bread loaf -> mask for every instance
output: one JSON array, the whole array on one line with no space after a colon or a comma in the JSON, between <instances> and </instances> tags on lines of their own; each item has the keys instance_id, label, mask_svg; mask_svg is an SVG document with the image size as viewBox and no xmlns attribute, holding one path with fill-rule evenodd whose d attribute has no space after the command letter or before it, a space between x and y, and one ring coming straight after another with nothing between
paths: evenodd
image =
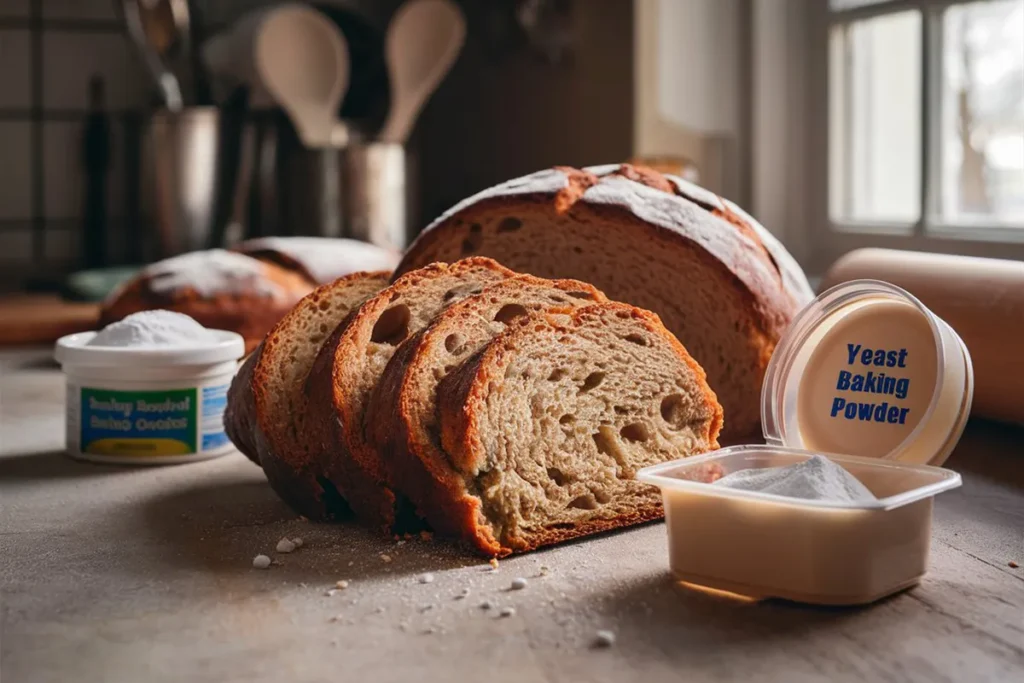
<instances>
[{"instance_id":1,"label":"bread loaf","mask_svg":"<svg viewBox=\"0 0 1024 683\"><path fill-rule=\"evenodd\" d=\"M366 302L337 328L321 349L308 376L306 389L309 399L306 439L323 486L332 486L362 519L373 526L391 528L395 515L395 497L385 483L379 460L366 440L364 428L366 410L370 395L398 345L426 325L445 307L467 296L479 293L485 286L514 274L490 259L472 258L451 265L435 264L405 275Z\"/></svg>"},{"instance_id":2,"label":"bread loaf","mask_svg":"<svg viewBox=\"0 0 1024 683\"><path fill-rule=\"evenodd\" d=\"M435 261L450 261L473 255L488 256L515 270L547 278L572 278L592 283L610 297L656 312L701 363L726 412L725 440L736 441L759 436L761 386L766 365L780 336L797 310L812 298L812 291L798 265L769 232L736 206L691 183L646 169L624 165L583 169L556 168L513 180L485 191L455 206L427 228L408 250L397 270L401 274Z\"/></svg>"},{"instance_id":3,"label":"bread loaf","mask_svg":"<svg viewBox=\"0 0 1024 683\"><path fill-rule=\"evenodd\" d=\"M423 512L436 527L461 538L486 554L503 555L661 517L660 492L635 480L635 472L645 466L716 448L723 415L702 369L653 314L620 303L601 303L559 315L539 315L515 320L474 357L451 372L438 386L441 445L447 455L433 506Z\"/></svg>"},{"instance_id":4,"label":"bread loaf","mask_svg":"<svg viewBox=\"0 0 1024 683\"><path fill-rule=\"evenodd\" d=\"M459 485L451 483L447 457L441 449L436 397L438 384L449 372L477 352L512 321L528 314L553 308L564 309L606 301L605 296L591 285L572 280L551 281L527 275L519 275L488 285L481 293L449 306L426 328L402 342L388 364L371 397L366 420L368 440L380 462L379 467L389 488L408 498L420 517L433 510L430 521L436 531L451 531L436 499L454 495L450 490Z\"/></svg>"},{"instance_id":5,"label":"bread loaf","mask_svg":"<svg viewBox=\"0 0 1024 683\"><path fill-rule=\"evenodd\" d=\"M264 261L270 262L300 273L315 284L326 284L351 273L363 271L393 270L401 257L397 252L354 239L299 236L301 237L266 237L250 239L239 243L234 250Z\"/></svg>"},{"instance_id":6,"label":"bread loaf","mask_svg":"<svg viewBox=\"0 0 1024 683\"><path fill-rule=\"evenodd\" d=\"M190 316L206 327L237 332L245 339L247 353L252 351L276 322L295 305L297 301L312 290L314 286L304 275L237 253L217 249L190 253L157 262L145 267L137 276L114 291L103 304L99 324L100 328L138 311L161 309L176 311Z\"/></svg>"}]
</instances>

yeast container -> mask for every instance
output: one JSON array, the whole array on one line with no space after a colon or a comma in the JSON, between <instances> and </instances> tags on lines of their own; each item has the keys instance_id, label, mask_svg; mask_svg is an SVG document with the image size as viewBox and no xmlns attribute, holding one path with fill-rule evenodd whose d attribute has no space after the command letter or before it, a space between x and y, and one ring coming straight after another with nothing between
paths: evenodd
<instances>
[{"instance_id":1,"label":"yeast container","mask_svg":"<svg viewBox=\"0 0 1024 683\"><path fill-rule=\"evenodd\" d=\"M926 571L934 495L960 485L960 475L941 467L960 437L969 413L973 389L972 363L963 342L950 327L904 290L883 282L863 280L842 284L823 293L798 314L778 345L767 370L762 393L762 420L766 445L729 447L706 455L669 462L640 470L638 479L661 487L665 504L671 571L681 581L756 598L775 597L820 604L845 605L871 602L917 583ZM716 486L714 481L738 470L792 465L823 454L857 477L878 499L865 503L807 500Z\"/></svg>"}]
</instances>

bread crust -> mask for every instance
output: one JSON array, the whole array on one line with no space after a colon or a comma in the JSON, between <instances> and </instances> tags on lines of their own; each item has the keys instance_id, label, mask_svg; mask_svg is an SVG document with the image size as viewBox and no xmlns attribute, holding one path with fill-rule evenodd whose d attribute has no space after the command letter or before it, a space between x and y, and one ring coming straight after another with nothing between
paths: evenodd
<instances>
[{"instance_id":1,"label":"bread crust","mask_svg":"<svg viewBox=\"0 0 1024 683\"><path fill-rule=\"evenodd\" d=\"M99 325L104 326L139 311L163 309L187 314L206 327L237 332L245 341L246 354L253 351L270 329L304 296L314 289L314 284L301 274L267 263L253 259L254 268L258 268L259 276L251 286L239 287L233 291L205 292L194 286L186 285L165 292L154 289L153 269L162 263L153 264L112 294L102 306Z\"/></svg>"},{"instance_id":2,"label":"bread crust","mask_svg":"<svg viewBox=\"0 0 1024 683\"><path fill-rule=\"evenodd\" d=\"M533 550L544 545L659 518L662 514L661 505L656 502L610 519L598 519L568 528L550 529L527 542L520 539L507 546L494 536L483 514L481 500L466 488L463 477L478 470L487 460L474 405L484 400L492 383L500 385L504 380L503 367L511 348L509 342L524 327L536 326L539 320L556 332L565 331L598 308L625 313L649 331L668 342L680 361L686 364L694 373L711 416L703 435L712 449L718 448L718 438L723 425L723 410L700 365L692 358L678 339L665 328L656 314L622 303L608 302L573 310L557 311L558 315L571 315L572 323L566 326L551 314L540 314L518 324L495 338L478 354L448 375L438 386L438 404L442 445L450 460L452 468L451 476L463 481L456 494L442 506L428 511L428 520L438 519L445 523L448 531L481 552L498 556Z\"/></svg>"},{"instance_id":3,"label":"bread crust","mask_svg":"<svg viewBox=\"0 0 1024 683\"><path fill-rule=\"evenodd\" d=\"M393 491L387 486L380 459L365 438L363 416L357 412L350 397L360 389L357 385L361 368L362 356L369 342L374 327L382 314L399 296L427 280L478 268L489 270L502 277L509 277L514 273L490 259L477 257L450 264L434 263L396 279L392 285L367 301L338 327L321 349L307 380L306 391L309 398L309 439L315 454L314 465L324 478L334 485L358 517L371 526L391 530L395 520L396 499Z\"/></svg>"},{"instance_id":4,"label":"bread crust","mask_svg":"<svg viewBox=\"0 0 1024 683\"><path fill-rule=\"evenodd\" d=\"M744 314L736 325L736 341L750 349L735 362L752 365L750 386L731 391L726 404L742 402L743 419L731 421L729 438L736 441L759 435L759 412L757 404L761 380L776 344L794 315L813 295L804 275L780 243L753 219L731 203L681 179L641 167L618 165L582 170L560 168L510 181L465 200L430 225L410 247L395 273L402 273L431 259L448 257L468 227L495 216L542 211L568 218L581 225L597 222L621 226L632 233L630 241L640 253L672 253L683 248L700 260L709 276L722 283L723 296L730 296ZM523 258L505 265L546 277L581 277L571 268L548 264L534 269ZM499 235L480 239L473 252L502 259ZM599 277L588 278L614 298L629 301L627 297ZM601 240L596 238L586 249L600 251ZM644 306L665 313L649 301Z\"/></svg>"}]
</instances>

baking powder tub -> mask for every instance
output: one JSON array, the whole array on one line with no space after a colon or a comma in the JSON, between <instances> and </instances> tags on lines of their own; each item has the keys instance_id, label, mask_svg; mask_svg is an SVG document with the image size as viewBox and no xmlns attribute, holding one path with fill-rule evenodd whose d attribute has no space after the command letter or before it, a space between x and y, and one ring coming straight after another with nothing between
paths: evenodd
<instances>
[{"instance_id":1,"label":"baking powder tub","mask_svg":"<svg viewBox=\"0 0 1024 683\"><path fill-rule=\"evenodd\" d=\"M181 463L207 459L230 453L234 449L225 432L223 419L230 383L237 370L237 362L244 352L244 341L239 335L229 331L209 330L202 343L179 348L152 348L89 346L97 332L88 332L65 336L57 342L55 356L66 374L66 428L67 452L74 458L106 463L150 465Z\"/></svg>"}]
</instances>

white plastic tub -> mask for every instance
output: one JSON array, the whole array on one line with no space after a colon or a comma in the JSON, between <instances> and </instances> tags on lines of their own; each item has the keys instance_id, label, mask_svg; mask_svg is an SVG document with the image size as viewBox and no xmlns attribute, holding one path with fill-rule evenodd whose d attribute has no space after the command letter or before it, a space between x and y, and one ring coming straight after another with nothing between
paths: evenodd
<instances>
[{"instance_id":1,"label":"white plastic tub","mask_svg":"<svg viewBox=\"0 0 1024 683\"><path fill-rule=\"evenodd\" d=\"M757 598L773 597L826 605L848 605L868 603L916 584L925 573L929 549L933 496L961 485L960 475L947 469L858 456L827 455L859 479L879 500L865 503L805 500L713 485L713 481L739 470L793 465L809 458L815 453L779 446L741 446L645 468L638 473L638 479L662 488L668 532L671 571L680 581Z\"/></svg>"}]
</instances>

